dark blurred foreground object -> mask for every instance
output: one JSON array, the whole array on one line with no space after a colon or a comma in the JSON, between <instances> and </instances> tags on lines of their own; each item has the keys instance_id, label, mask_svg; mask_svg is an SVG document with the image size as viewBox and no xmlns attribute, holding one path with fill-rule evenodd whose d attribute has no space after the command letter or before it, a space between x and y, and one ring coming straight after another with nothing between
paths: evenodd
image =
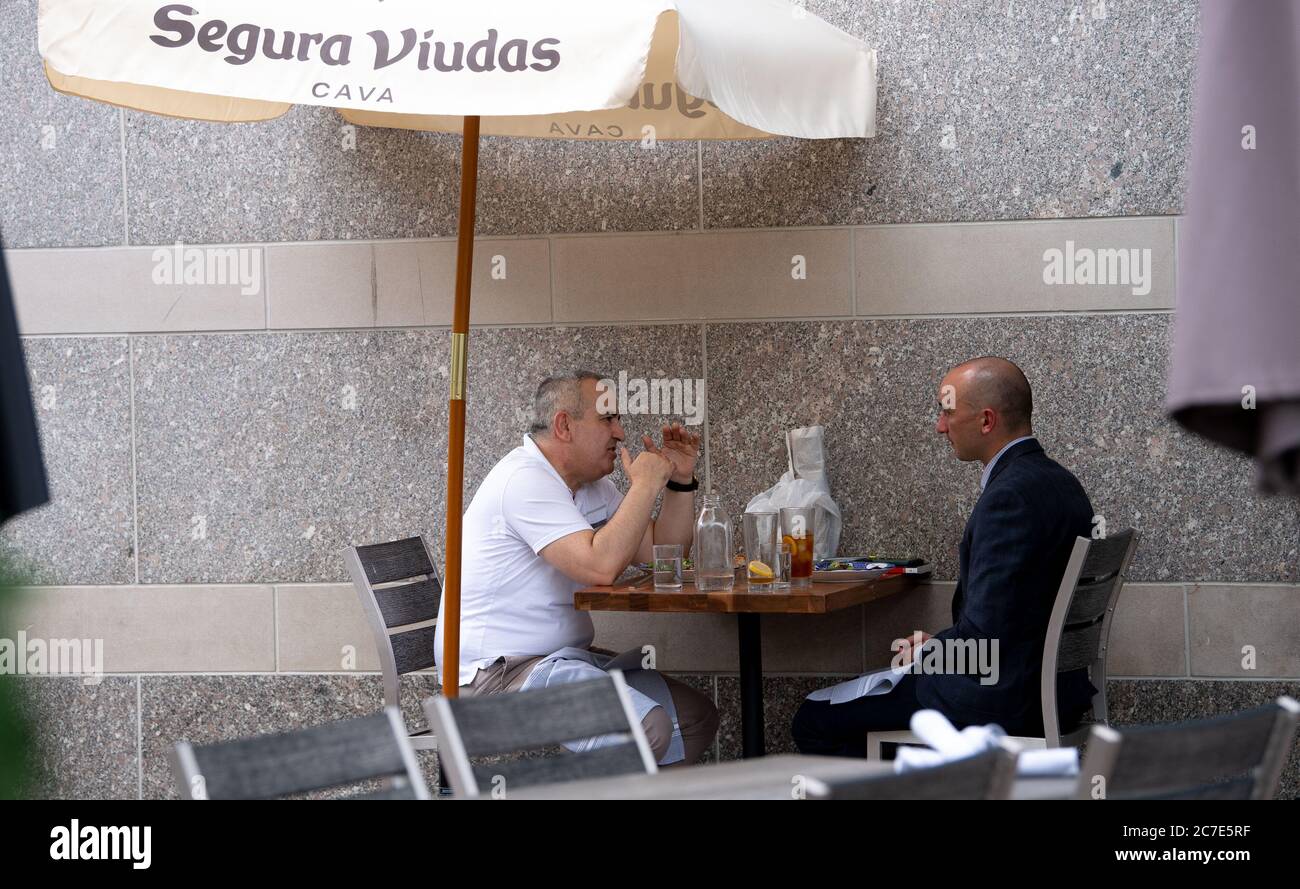
<instances>
[{"instance_id":1,"label":"dark blurred foreground object","mask_svg":"<svg viewBox=\"0 0 1300 889\"><path fill-rule=\"evenodd\" d=\"M0 525L17 514L45 503L49 498L36 423L33 412L29 382L6 270L0 242Z\"/></svg>"},{"instance_id":2,"label":"dark blurred foreground object","mask_svg":"<svg viewBox=\"0 0 1300 889\"><path fill-rule=\"evenodd\" d=\"M49 497L22 346L20 342L2 248L0 243L0 525L17 514L45 503ZM0 799L11 799L29 789L32 748L32 732L16 699L15 679L0 675ZM0 638L13 638L8 617L13 605L15 579L4 564L0 562Z\"/></svg>"},{"instance_id":3,"label":"dark blurred foreground object","mask_svg":"<svg viewBox=\"0 0 1300 889\"><path fill-rule=\"evenodd\" d=\"M1187 215L1179 228L1177 309L1166 407L1174 419L1193 432L1256 457L1261 491L1300 494L1300 230L1300 0L1237 3L1226 0L1207 0L1203 4L1188 182Z\"/></svg>"}]
</instances>

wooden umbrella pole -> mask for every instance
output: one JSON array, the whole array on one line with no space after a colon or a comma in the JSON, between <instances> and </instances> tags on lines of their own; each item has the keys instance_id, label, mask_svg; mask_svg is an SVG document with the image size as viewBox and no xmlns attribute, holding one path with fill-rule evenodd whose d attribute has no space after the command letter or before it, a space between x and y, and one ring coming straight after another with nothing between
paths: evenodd
<instances>
[{"instance_id":1,"label":"wooden umbrella pole","mask_svg":"<svg viewBox=\"0 0 1300 889\"><path fill-rule=\"evenodd\" d=\"M460 608L465 428L465 404L468 336L475 216L480 117L466 115L463 128L460 196L455 293L451 337L450 389L448 443L445 591L443 612L438 616L443 628L442 689L445 697L457 697L459 682Z\"/></svg>"}]
</instances>

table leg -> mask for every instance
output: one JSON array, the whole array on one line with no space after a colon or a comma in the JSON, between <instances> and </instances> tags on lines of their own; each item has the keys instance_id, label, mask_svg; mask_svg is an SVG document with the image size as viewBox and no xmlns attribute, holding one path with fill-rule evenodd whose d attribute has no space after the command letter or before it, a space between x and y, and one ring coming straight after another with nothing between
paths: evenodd
<instances>
[{"instance_id":1,"label":"table leg","mask_svg":"<svg viewBox=\"0 0 1300 889\"><path fill-rule=\"evenodd\" d=\"M738 618L741 717L742 725L742 756L746 759L765 756L760 614L756 613L739 613Z\"/></svg>"}]
</instances>

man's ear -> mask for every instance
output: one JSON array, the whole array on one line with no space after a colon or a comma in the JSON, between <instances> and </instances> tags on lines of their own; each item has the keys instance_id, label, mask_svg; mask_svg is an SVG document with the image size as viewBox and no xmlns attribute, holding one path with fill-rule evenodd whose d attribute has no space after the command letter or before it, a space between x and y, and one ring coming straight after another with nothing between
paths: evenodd
<instances>
[{"instance_id":1,"label":"man's ear","mask_svg":"<svg viewBox=\"0 0 1300 889\"><path fill-rule=\"evenodd\" d=\"M570 418L567 412L561 411L554 416L552 423L552 434L557 440L567 442L571 441L572 435L570 423Z\"/></svg>"}]
</instances>

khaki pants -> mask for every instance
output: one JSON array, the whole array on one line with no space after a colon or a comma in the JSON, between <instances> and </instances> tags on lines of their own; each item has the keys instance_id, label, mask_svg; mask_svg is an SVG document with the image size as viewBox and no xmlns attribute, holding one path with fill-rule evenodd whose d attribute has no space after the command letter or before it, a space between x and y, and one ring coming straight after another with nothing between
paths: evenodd
<instances>
[{"instance_id":1,"label":"khaki pants","mask_svg":"<svg viewBox=\"0 0 1300 889\"><path fill-rule=\"evenodd\" d=\"M695 765L712 744L718 727L718 714L713 702L704 694L664 674L664 680L672 697L682 735L685 757L678 765ZM500 657L497 662L478 671L473 681L463 688L468 695L485 695L518 691L536 664L543 660L543 656ZM658 705L643 717L642 725L656 763L666 754L673 731L672 721L663 707Z\"/></svg>"}]
</instances>

